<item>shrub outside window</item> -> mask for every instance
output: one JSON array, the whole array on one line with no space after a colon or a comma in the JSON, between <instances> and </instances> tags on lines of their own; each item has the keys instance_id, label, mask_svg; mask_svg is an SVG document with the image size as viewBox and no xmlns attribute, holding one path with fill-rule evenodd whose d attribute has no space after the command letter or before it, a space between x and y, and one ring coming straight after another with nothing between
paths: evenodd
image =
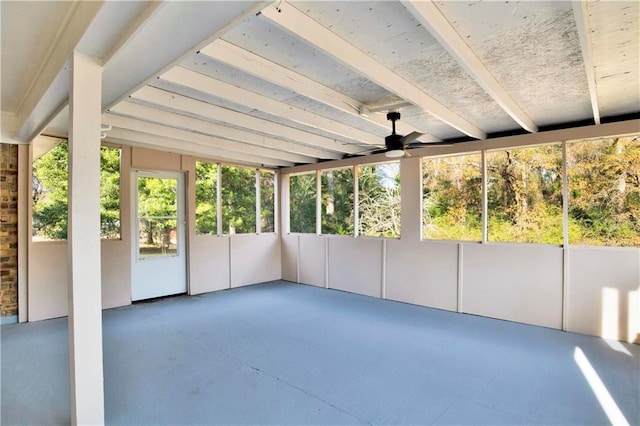
<instances>
[{"instance_id":1,"label":"shrub outside window","mask_svg":"<svg viewBox=\"0 0 640 426\"><path fill-rule=\"evenodd\" d=\"M562 186L562 146L558 144L550 145L512 149L487 153L486 158L488 180L487 184L488 202L488 241L509 242L563 244Z\"/></svg>"},{"instance_id":2,"label":"shrub outside window","mask_svg":"<svg viewBox=\"0 0 640 426\"><path fill-rule=\"evenodd\" d=\"M400 236L401 225L400 214L400 196L401 192L400 179L400 163L395 162L359 166L358 182L359 188L358 196L359 216L359 235L363 236L386 237L396 238Z\"/></svg>"},{"instance_id":3,"label":"shrub outside window","mask_svg":"<svg viewBox=\"0 0 640 426\"><path fill-rule=\"evenodd\" d=\"M436 158L424 158L422 165L423 191L423 238L428 239L482 241L482 185L481 154L473 154Z\"/></svg>"},{"instance_id":4,"label":"shrub outside window","mask_svg":"<svg viewBox=\"0 0 640 426\"><path fill-rule=\"evenodd\" d=\"M568 142L567 147L567 166L569 202L568 206L569 218L569 243L578 245L617 246L640 247L640 140L637 136Z\"/></svg>"}]
</instances>

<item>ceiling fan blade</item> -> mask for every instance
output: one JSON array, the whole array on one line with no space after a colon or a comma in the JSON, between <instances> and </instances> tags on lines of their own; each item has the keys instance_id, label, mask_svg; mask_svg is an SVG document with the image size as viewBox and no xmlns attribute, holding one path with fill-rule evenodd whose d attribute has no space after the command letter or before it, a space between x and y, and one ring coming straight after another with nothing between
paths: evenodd
<instances>
[{"instance_id":1,"label":"ceiling fan blade","mask_svg":"<svg viewBox=\"0 0 640 426\"><path fill-rule=\"evenodd\" d=\"M414 131L414 132L411 133L403 137L402 140L405 145L410 143L422 136L425 134L423 133Z\"/></svg>"},{"instance_id":2,"label":"ceiling fan blade","mask_svg":"<svg viewBox=\"0 0 640 426\"><path fill-rule=\"evenodd\" d=\"M379 144L373 145L375 144L360 144L354 143L356 144L348 143L343 143L343 145L347 145L359 147L375 149L385 149L386 147L385 145Z\"/></svg>"}]
</instances>

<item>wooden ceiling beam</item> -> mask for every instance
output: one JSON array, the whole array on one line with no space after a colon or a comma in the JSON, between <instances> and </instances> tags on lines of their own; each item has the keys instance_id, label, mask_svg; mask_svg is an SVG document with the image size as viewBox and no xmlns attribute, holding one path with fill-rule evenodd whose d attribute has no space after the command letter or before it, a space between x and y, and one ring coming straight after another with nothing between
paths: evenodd
<instances>
[{"instance_id":1,"label":"wooden ceiling beam","mask_svg":"<svg viewBox=\"0 0 640 426\"><path fill-rule=\"evenodd\" d=\"M147 103L198 116L209 121L228 124L261 133L326 150L348 154L353 154L363 151L361 147L337 141L333 139L246 114L235 111L149 86L145 86L132 94L131 98L143 101Z\"/></svg>"},{"instance_id":2,"label":"wooden ceiling beam","mask_svg":"<svg viewBox=\"0 0 640 426\"><path fill-rule=\"evenodd\" d=\"M206 121L147 106L129 102L123 102L113 107L110 111L122 115L158 124L162 124L179 129L188 130L208 135L221 137L230 140L281 151L285 154L290 154L327 159L342 159L342 154L327 151L275 138L271 136L266 136L253 132Z\"/></svg>"},{"instance_id":3,"label":"wooden ceiling beam","mask_svg":"<svg viewBox=\"0 0 640 426\"><path fill-rule=\"evenodd\" d=\"M256 146L229 140L223 137L217 136L211 136L186 130L176 128L113 114L103 114L101 123L122 129L134 131L172 139L178 141L184 141L210 147L214 147L220 149L230 152L235 152L239 154L282 160L289 163L313 163L317 161L313 158ZM174 148L179 149L179 144ZM108 134L112 134L109 130Z\"/></svg>"},{"instance_id":4,"label":"wooden ceiling beam","mask_svg":"<svg viewBox=\"0 0 640 426\"><path fill-rule=\"evenodd\" d=\"M439 102L415 85L397 74L310 17L283 0L262 10L260 15L297 36L312 46L322 51L344 65L384 88L417 106L465 134L478 139L486 139L486 133L457 113Z\"/></svg>"},{"instance_id":5,"label":"wooden ceiling beam","mask_svg":"<svg viewBox=\"0 0 640 426\"><path fill-rule=\"evenodd\" d=\"M476 55L442 13L433 1L402 1L405 7L419 23L423 25L440 44L458 63L496 102L506 112L523 128L528 131L534 133L538 131L538 127L504 88L496 79L481 60Z\"/></svg>"},{"instance_id":6,"label":"wooden ceiling beam","mask_svg":"<svg viewBox=\"0 0 640 426\"><path fill-rule=\"evenodd\" d=\"M335 90L305 76L221 39L217 40L200 50L200 53L261 79L341 111L351 116L359 118L367 122L388 130L390 129L390 123L386 118L385 114L370 112L366 105ZM404 122L397 122L398 131L403 134L415 131L424 132ZM442 140L426 132L418 141L434 142Z\"/></svg>"},{"instance_id":7,"label":"wooden ceiling beam","mask_svg":"<svg viewBox=\"0 0 640 426\"><path fill-rule=\"evenodd\" d=\"M175 67L159 76L161 79L217 97L244 107L249 108L327 132L339 138L348 140L358 143L377 145L381 143L380 137L308 111L287 104L274 99L196 72L183 67Z\"/></svg>"}]
</instances>

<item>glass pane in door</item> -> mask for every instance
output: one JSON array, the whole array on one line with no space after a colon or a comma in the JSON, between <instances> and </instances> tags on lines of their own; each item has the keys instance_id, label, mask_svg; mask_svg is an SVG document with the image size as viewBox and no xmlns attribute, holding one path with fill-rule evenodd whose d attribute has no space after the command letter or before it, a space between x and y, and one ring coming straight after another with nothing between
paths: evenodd
<instances>
[{"instance_id":1,"label":"glass pane in door","mask_svg":"<svg viewBox=\"0 0 640 426\"><path fill-rule=\"evenodd\" d=\"M178 185L177 179L148 177L139 176L137 184L137 195L138 257L176 256L178 252L178 224L177 191Z\"/></svg>"}]
</instances>

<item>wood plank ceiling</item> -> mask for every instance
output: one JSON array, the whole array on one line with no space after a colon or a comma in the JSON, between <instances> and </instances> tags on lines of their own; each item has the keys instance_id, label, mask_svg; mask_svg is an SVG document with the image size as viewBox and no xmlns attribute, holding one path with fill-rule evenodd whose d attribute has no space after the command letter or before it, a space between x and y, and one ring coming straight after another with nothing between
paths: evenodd
<instances>
[{"instance_id":1,"label":"wood plank ceiling","mask_svg":"<svg viewBox=\"0 0 640 426\"><path fill-rule=\"evenodd\" d=\"M474 1L332 2L281 1L261 4L238 15L203 41L138 82L133 81L120 97L107 91L103 124L113 126L107 135L110 141L265 167L282 167L367 154L377 150L391 130L385 112L398 110L403 115L397 130L402 134L417 131L424 133L418 143L486 139L498 134L536 132L547 128L614 120L640 112L640 1L590 2L486 2ZM139 42L146 25L157 25L158 12L148 16L122 45ZM44 131L58 136L65 131L65 110ZM121 74L136 66L135 57L120 61ZM146 49L163 49L148 39ZM220 8L227 4L211 2L208 8Z\"/></svg>"}]
</instances>

